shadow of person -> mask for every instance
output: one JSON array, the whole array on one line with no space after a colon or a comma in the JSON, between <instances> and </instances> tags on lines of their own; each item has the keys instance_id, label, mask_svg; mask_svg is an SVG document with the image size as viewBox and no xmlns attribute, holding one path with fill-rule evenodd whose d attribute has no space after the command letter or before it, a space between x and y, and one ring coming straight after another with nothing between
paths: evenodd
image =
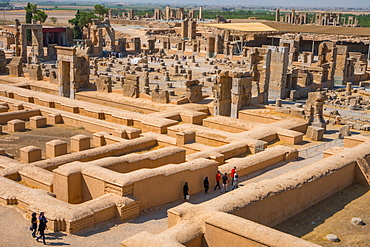
<instances>
[{"instance_id":1,"label":"shadow of person","mask_svg":"<svg viewBox=\"0 0 370 247\"><path fill-rule=\"evenodd\" d=\"M67 234L60 232L48 232L50 233L46 233L45 236L46 244L49 245L58 246L69 245L71 244L60 242L53 242L56 240L62 240L64 236L67 236Z\"/></svg>"}]
</instances>

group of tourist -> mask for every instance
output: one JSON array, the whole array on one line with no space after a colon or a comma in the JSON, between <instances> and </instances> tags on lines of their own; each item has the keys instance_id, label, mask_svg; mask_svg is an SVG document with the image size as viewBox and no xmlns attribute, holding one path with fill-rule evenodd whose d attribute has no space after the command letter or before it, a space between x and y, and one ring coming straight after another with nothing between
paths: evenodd
<instances>
[{"instance_id":1,"label":"group of tourist","mask_svg":"<svg viewBox=\"0 0 370 247\"><path fill-rule=\"evenodd\" d=\"M223 175L220 171L218 171L215 178L216 180L216 184L214 188L215 191L218 187L221 191L221 193L224 193L228 191L228 185L229 177L226 171ZM236 167L235 167L231 170L230 174L232 190L238 188L238 184L239 178L238 180L238 175L236 172ZM185 182L183 188L183 192L184 200L189 200L190 197L189 192L189 187L188 182ZM209 181L208 177L205 177L203 184L205 193L208 193L209 187ZM221 185L221 180L222 182L222 188Z\"/></svg>"},{"instance_id":2,"label":"group of tourist","mask_svg":"<svg viewBox=\"0 0 370 247\"><path fill-rule=\"evenodd\" d=\"M36 217L37 214L36 213L32 213L31 224L30 230L32 231L32 237L36 238L36 241L39 242L39 238L43 238L43 242L44 246L46 244L45 239L45 230L47 227L47 222L48 222L44 214L44 212L40 212L39 217ZM37 232L39 233L39 236L36 236Z\"/></svg>"},{"instance_id":3,"label":"group of tourist","mask_svg":"<svg viewBox=\"0 0 370 247\"><path fill-rule=\"evenodd\" d=\"M229 179L228 174L225 172L223 175L219 170L216 174L216 184L214 188L215 191L217 187L221 190L221 193L226 192L228 191L227 186L228 188L228 183ZM230 175L231 181L232 190L236 188L238 188L238 175L236 172L236 167L234 167L231 171ZM222 188L220 184L220 183L222 180Z\"/></svg>"},{"instance_id":4,"label":"group of tourist","mask_svg":"<svg viewBox=\"0 0 370 247\"><path fill-rule=\"evenodd\" d=\"M150 62L153 63L160 63L161 59L160 57L150 56Z\"/></svg>"},{"instance_id":5,"label":"group of tourist","mask_svg":"<svg viewBox=\"0 0 370 247\"><path fill-rule=\"evenodd\" d=\"M123 53L121 52L117 52L113 51L111 52L107 52L107 54L103 54L104 56L108 55L109 58L114 58L112 57L119 58L123 58Z\"/></svg>"}]
</instances>

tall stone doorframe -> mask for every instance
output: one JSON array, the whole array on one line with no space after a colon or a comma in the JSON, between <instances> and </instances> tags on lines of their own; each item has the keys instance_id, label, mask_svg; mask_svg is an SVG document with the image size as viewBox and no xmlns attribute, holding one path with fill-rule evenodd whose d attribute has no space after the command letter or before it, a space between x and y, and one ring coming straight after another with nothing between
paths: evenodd
<instances>
[{"instance_id":1,"label":"tall stone doorframe","mask_svg":"<svg viewBox=\"0 0 370 247\"><path fill-rule=\"evenodd\" d=\"M43 43L43 34L42 25L33 23L34 24L22 24L21 27L21 35L22 39L21 44L21 54L23 62L26 62L27 58L27 30L31 30L32 36L32 46L36 46L36 51L34 51L38 56L38 58L43 58L44 56Z\"/></svg>"},{"instance_id":2,"label":"tall stone doorframe","mask_svg":"<svg viewBox=\"0 0 370 247\"><path fill-rule=\"evenodd\" d=\"M212 88L214 98L213 105L213 115L229 116L233 118L238 118L238 112L241 108L250 104L252 95L251 91L252 87L252 78L250 73L246 72L235 72L224 70L219 72L213 83Z\"/></svg>"},{"instance_id":3,"label":"tall stone doorframe","mask_svg":"<svg viewBox=\"0 0 370 247\"><path fill-rule=\"evenodd\" d=\"M58 63L57 61L58 69L58 76L59 96L67 97L74 99L76 93L78 89L86 87L89 82L90 70L89 59L89 55L77 55L77 49L75 48L56 46L57 51Z\"/></svg>"}]
</instances>

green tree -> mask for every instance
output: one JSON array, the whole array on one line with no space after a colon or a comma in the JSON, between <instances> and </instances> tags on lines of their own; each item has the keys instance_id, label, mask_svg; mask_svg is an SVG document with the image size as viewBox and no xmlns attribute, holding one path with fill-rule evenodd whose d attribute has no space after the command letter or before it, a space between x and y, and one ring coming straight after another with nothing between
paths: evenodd
<instances>
[{"instance_id":1,"label":"green tree","mask_svg":"<svg viewBox=\"0 0 370 247\"><path fill-rule=\"evenodd\" d=\"M99 18L93 13L95 12L83 12L77 11L75 18L74 18L68 21L69 23L73 25L73 38L76 39L82 39L82 29L92 22L92 18L93 19Z\"/></svg>"},{"instance_id":2,"label":"green tree","mask_svg":"<svg viewBox=\"0 0 370 247\"><path fill-rule=\"evenodd\" d=\"M25 6L26 14L26 23L31 23L31 20L34 19L37 21L41 22L39 23L44 23L46 20L48 16L47 15L44 11L40 10L37 8L37 4L34 4L28 3L26 7Z\"/></svg>"},{"instance_id":3,"label":"green tree","mask_svg":"<svg viewBox=\"0 0 370 247\"><path fill-rule=\"evenodd\" d=\"M32 4L30 3L29 2L25 8L26 12L25 16L26 22L27 23L31 23L32 21L33 13L33 9L36 7ZM31 30L26 30L26 37L28 41L31 41L32 39L32 35Z\"/></svg>"},{"instance_id":4,"label":"green tree","mask_svg":"<svg viewBox=\"0 0 370 247\"><path fill-rule=\"evenodd\" d=\"M41 23L44 23L48 17L48 15L43 11L39 10L38 9L32 18Z\"/></svg>"},{"instance_id":5,"label":"green tree","mask_svg":"<svg viewBox=\"0 0 370 247\"><path fill-rule=\"evenodd\" d=\"M101 19L103 19L106 14L108 13L108 9L105 6L98 4L94 6L94 12L98 14Z\"/></svg>"},{"instance_id":6,"label":"green tree","mask_svg":"<svg viewBox=\"0 0 370 247\"><path fill-rule=\"evenodd\" d=\"M49 18L51 22L55 24L57 22L57 18L55 17L51 17Z\"/></svg>"}]
</instances>

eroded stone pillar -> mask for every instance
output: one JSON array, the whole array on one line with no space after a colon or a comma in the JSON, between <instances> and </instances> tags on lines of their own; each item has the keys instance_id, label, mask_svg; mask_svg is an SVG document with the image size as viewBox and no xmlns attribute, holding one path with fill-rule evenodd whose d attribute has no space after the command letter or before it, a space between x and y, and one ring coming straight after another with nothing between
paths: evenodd
<instances>
[{"instance_id":1,"label":"eroded stone pillar","mask_svg":"<svg viewBox=\"0 0 370 247\"><path fill-rule=\"evenodd\" d=\"M231 111L231 97L232 79L229 75L229 71L221 71L215 79L212 88L214 100L213 103L213 111L214 109L213 115L231 116L230 115Z\"/></svg>"},{"instance_id":2,"label":"eroded stone pillar","mask_svg":"<svg viewBox=\"0 0 370 247\"><path fill-rule=\"evenodd\" d=\"M188 35L189 22L186 18L186 20L183 20L181 23L181 34L182 38L186 38L190 37Z\"/></svg>"},{"instance_id":3,"label":"eroded stone pillar","mask_svg":"<svg viewBox=\"0 0 370 247\"><path fill-rule=\"evenodd\" d=\"M208 37L206 45L206 54L208 58L210 58L214 57L215 53L215 37Z\"/></svg>"},{"instance_id":4,"label":"eroded stone pillar","mask_svg":"<svg viewBox=\"0 0 370 247\"><path fill-rule=\"evenodd\" d=\"M234 118L238 118L238 111L244 106L245 106L249 105L251 100L252 78L240 72L239 73L235 72L230 75L234 78L232 78L231 99L231 110L230 117Z\"/></svg>"}]
</instances>

